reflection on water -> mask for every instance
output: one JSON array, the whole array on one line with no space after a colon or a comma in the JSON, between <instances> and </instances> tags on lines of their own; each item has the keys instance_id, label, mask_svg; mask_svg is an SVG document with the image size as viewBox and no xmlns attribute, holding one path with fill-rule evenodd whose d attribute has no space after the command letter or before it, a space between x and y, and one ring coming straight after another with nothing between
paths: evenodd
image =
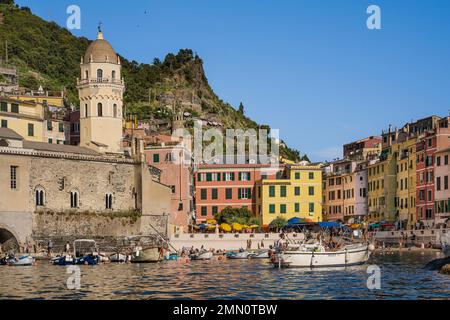
<instances>
[{"instance_id":1,"label":"reflection on water","mask_svg":"<svg viewBox=\"0 0 450 320\"><path fill-rule=\"evenodd\" d=\"M450 276L421 269L427 262L439 256L434 252L404 252L390 255L375 254L371 257L370 264L377 264L381 269L381 290L369 291L366 285L368 275L366 271L367 266L324 270L282 269L273 268L267 261L254 260L202 261L193 261L189 264L173 261L157 264L111 264L95 266L81 266L81 290L69 290L66 286L67 278L66 267L53 266L44 261L39 261L37 266L29 267L8 267L0 266L0 299L172 299L176 298L183 299L431 299L450 299Z\"/></svg>"}]
</instances>

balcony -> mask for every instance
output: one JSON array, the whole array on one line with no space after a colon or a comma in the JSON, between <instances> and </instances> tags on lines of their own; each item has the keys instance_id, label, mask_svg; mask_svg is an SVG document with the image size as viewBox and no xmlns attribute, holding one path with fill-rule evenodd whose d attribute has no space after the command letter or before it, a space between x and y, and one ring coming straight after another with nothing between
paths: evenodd
<instances>
[{"instance_id":1,"label":"balcony","mask_svg":"<svg viewBox=\"0 0 450 320\"><path fill-rule=\"evenodd\" d=\"M98 78L86 78L82 79L77 79L77 85L80 86L88 84L112 84L124 86L124 80L122 79L99 78Z\"/></svg>"}]
</instances>

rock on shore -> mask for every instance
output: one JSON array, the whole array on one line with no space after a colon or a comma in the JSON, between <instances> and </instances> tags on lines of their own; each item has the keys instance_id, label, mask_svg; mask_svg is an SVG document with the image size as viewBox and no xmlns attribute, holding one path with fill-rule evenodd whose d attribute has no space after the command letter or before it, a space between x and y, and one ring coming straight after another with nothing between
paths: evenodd
<instances>
[{"instance_id":1,"label":"rock on shore","mask_svg":"<svg viewBox=\"0 0 450 320\"><path fill-rule=\"evenodd\" d=\"M444 274L446 274L450 275L450 264L447 264L442 267L440 272Z\"/></svg>"}]
</instances>

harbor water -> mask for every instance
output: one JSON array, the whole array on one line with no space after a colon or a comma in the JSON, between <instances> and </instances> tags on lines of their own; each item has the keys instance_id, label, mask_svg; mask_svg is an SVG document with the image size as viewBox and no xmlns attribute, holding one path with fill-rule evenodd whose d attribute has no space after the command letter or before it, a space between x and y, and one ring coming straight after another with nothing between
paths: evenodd
<instances>
[{"instance_id":1,"label":"harbor water","mask_svg":"<svg viewBox=\"0 0 450 320\"><path fill-rule=\"evenodd\" d=\"M267 260L257 260L193 261L186 263L171 261L154 264L108 264L93 266L80 266L81 275L80 282L81 288L72 290L67 288L67 281L70 276L67 267L49 265L48 261L38 261L37 266L25 267L16 267L0 266L0 299L297 299L450 299L450 276L422 269L426 263L441 256L435 251L415 252L374 253L366 266L319 270L291 269L280 269L272 267ZM367 286L368 272L367 265L379 265L381 272L381 289L369 290Z\"/></svg>"}]
</instances>

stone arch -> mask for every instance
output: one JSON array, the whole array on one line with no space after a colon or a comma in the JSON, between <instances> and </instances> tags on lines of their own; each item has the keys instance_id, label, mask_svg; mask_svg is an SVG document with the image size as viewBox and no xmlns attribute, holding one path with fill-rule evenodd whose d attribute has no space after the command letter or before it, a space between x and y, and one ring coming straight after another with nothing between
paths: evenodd
<instances>
[{"instance_id":1,"label":"stone arch","mask_svg":"<svg viewBox=\"0 0 450 320\"><path fill-rule=\"evenodd\" d=\"M14 230L2 224L0 224L0 243L2 250L2 252L12 251L16 251L19 247L19 238L17 234L16 234Z\"/></svg>"}]
</instances>

